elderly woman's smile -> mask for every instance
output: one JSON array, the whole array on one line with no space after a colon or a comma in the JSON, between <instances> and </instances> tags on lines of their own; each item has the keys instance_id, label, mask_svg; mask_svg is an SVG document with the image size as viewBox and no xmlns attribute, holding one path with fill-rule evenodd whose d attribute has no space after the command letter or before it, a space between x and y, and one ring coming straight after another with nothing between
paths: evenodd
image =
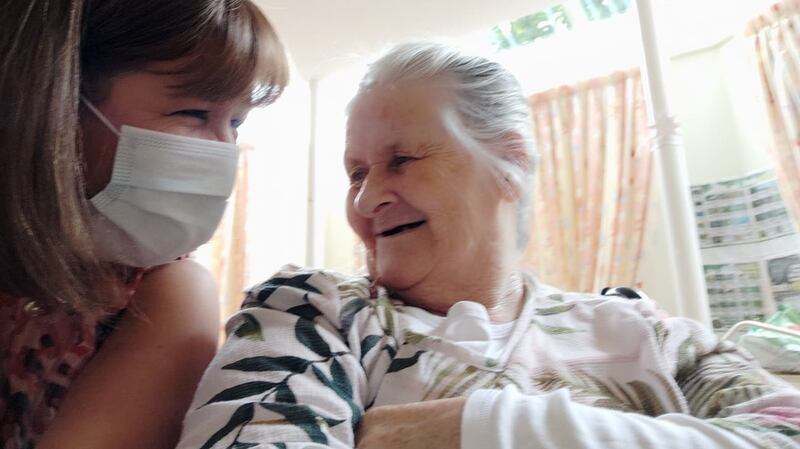
<instances>
[{"instance_id":1,"label":"elderly woman's smile","mask_svg":"<svg viewBox=\"0 0 800 449\"><path fill-rule=\"evenodd\" d=\"M425 224L425 220L421 220L417 221L409 222L394 226L381 226L382 230L378 231L375 237L392 237L397 235L417 228Z\"/></svg>"},{"instance_id":2,"label":"elderly woman's smile","mask_svg":"<svg viewBox=\"0 0 800 449\"><path fill-rule=\"evenodd\" d=\"M409 234L416 230L427 223L427 217L420 211L403 202L396 202L390 207L384 207L375 213L371 221L374 237L376 240L382 238L395 238Z\"/></svg>"}]
</instances>

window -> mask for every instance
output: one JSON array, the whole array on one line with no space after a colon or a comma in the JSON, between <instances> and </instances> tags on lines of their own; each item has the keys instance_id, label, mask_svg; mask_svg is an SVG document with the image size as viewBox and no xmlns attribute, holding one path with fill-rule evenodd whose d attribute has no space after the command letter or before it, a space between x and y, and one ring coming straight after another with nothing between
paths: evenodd
<instances>
[{"instance_id":1,"label":"window","mask_svg":"<svg viewBox=\"0 0 800 449\"><path fill-rule=\"evenodd\" d=\"M526 45L538 39L550 36L560 29L572 29L572 22L563 5L558 5L551 8L518 18L510 22L493 27L490 33L492 44L496 49L501 50Z\"/></svg>"},{"instance_id":2,"label":"window","mask_svg":"<svg viewBox=\"0 0 800 449\"><path fill-rule=\"evenodd\" d=\"M580 0L582 8L588 19L592 21L606 19L616 15L622 14L626 12L631 3L631 0Z\"/></svg>"},{"instance_id":3,"label":"window","mask_svg":"<svg viewBox=\"0 0 800 449\"><path fill-rule=\"evenodd\" d=\"M549 37L557 33L561 33L572 30L576 21L596 21L606 19L623 14L628 10L632 0L568 0L567 2L539 11L493 27L489 33L489 38L492 45L496 50L504 50L527 45L542 38Z\"/></svg>"}]
</instances>

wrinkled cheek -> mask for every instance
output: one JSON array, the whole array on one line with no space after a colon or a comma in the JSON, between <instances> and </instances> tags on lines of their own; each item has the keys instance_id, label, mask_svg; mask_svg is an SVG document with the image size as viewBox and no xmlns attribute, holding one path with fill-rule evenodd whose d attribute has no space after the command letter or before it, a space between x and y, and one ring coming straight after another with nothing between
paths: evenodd
<instances>
[{"instance_id":1,"label":"wrinkled cheek","mask_svg":"<svg viewBox=\"0 0 800 449\"><path fill-rule=\"evenodd\" d=\"M379 276L376 266L376 257L374 245L371 247L367 247L365 250L366 263L368 272L371 277L375 278Z\"/></svg>"},{"instance_id":2,"label":"wrinkled cheek","mask_svg":"<svg viewBox=\"0 0 800 449\"><path fill-rule=\"evenodd\" d=\"M370 226L366 222L366 220L360 219L348 219L351 228L365 245L365 246L370 247L374 247L374 239L371 235L371 231L369 231Z\"/></svg>"},{"instance_id":3,"label":"wrinkled cheek","mask_svg":"<svg viewBox=\"0 0 800 449\"><path fill-rule=\"evenodd\" d=\"M375 243L371 228L371 224L369 220L359 215L354 209L351 198L348 198L347 209L347 219L349 225L365 246L369 252L374 250Z\"/></svg>"},{"instance_id":4,"label":"wrinkled cheek","mask_svg":"<svg viewBox=\"0 0 800 449\"><path fill-rule=\"evenodd\" d=\"M359 231L360 223L364 219L359 216L355 210L354 202L355 196L351 189L345 201L346 216L348 223L353 231L361 237L361 235Z\"/></svg>"}]
</instances>

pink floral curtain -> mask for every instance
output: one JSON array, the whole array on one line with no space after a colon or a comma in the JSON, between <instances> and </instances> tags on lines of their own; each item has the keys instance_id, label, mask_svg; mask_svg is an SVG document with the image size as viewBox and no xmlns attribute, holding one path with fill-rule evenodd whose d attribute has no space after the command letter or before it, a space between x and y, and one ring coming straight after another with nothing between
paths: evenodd
<instances>
[{"instance_id":1,"label":"pink floral curtain","mask_svg":"<svg viewBox=\"0 0 800 449\"><path fill-rule=\"evenodd\" d=\"M800 32L800 0L787 0L772 6L767 13L751 21L747 32L757 64L766 103L772 135L772 145L769 145L782 195L795 223L800 223Z\"/></svg>"},{"instance_id":2,"label":"pink floral curtain","mask_svg":"<svg viewBox=\"0 0 800 449\"><path fill-rule=\"evenodd\" d=\"M533 115L534 136L540 156L535 182L531 226L531 237L525 260L543 281L566 290L594 292L606 286L636 286L638 282L637 271L641 254L651 179L651 150L645 105L639 71L634 70L533 95L530 99Z\"/></svg>"}]
</instances>

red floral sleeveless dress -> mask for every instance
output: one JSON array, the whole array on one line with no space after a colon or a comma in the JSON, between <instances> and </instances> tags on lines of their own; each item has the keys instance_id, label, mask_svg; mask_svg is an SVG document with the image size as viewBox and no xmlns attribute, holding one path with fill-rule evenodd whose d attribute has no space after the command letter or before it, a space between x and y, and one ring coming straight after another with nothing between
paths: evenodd
<instances>
[{"instance_id":1,"label":"red floral sleeveless dress","mask_svg":"<svg viewBox=\"0 0 800 449\"><path fill-rule=\"evenodd\" d=\"M138 270L128 283L128 291L112 309L112 314L101 320L94 319L61 309L46 311L38 303L27 298L17 298L0 295L0 449L32 449L56 414L63 398L72 381L104 342L125 310L145 271Z\"/></svg>"}]
</instances>

